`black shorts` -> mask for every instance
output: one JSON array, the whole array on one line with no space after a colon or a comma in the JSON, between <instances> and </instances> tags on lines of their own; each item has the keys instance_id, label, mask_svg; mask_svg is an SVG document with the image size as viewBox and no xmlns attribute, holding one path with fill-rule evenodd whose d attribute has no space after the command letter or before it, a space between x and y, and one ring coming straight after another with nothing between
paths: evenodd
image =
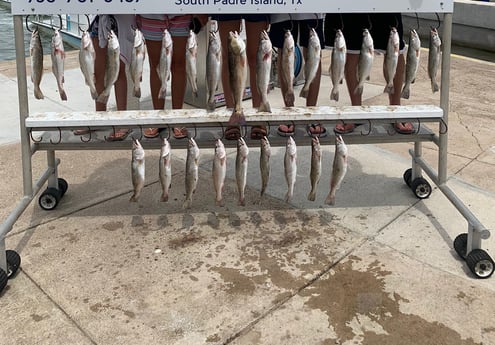
<instances>
[{"instance_id":1,"label":"black shorts","mask_svg":"<svg viewBox=\"0 0 495 345\"><path fill-rule=\"evenodd\" d=\"M216 14L214 15L210 15L212 20L223 21L230 21L239 20L243 19L248 22L269 22L270 18L270 14Z\"/></svg>"},{"instance_id":2,"label":"black shorts","mask_svg":"<svg viewBox=\"0 0 495 345\"><path fill-rule=\"evenodd\" d=\"M386 51L391 27L396 27L399 35L400 47L401 52L405 47L405 43L403 37L403 30L402 17L400 13L378 13L368 14L364 13L348 14L333 14L326 14L324 26L325 40L327 46L333 46L336 30L341 29L345 38L347 49L358 51L361 49L363 29L371 27L370 33L373 39L375 49Z\"/></svg>"},{"instance_id":3,"label":"black shorts","mask_svg":"<svg viewBox=\"0 0 495 345\"><path fill-rule=\"evenodd\" d=\"M269 36L273 46L279 48L283 47L285 32L290 29L296 43L298 41L299 46L306 47L308 46L310 28L315 28L317 34L319 38L322 49L325 47L323 32L323 19L309 19L307 20L297 20L280 22L271 24L270 29Z\"/></svg>"}]
</instances>

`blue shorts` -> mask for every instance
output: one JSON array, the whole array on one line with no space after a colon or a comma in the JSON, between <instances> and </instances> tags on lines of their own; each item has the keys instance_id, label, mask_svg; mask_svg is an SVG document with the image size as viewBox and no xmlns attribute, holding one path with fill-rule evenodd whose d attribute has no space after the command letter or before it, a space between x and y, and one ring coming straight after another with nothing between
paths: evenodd
<instances>
[{"instance_id":1,"label":"blue shorts","mask_svg":"<svg viewBox=\"0 0 495 345\"><path fill-rule=\"evenodd\" d=\"M290 30L294 38L295 42L298 42L299 46L306 47L308 46L310 28L314 28L319 38L322 50L325 47L323 31L323 19L308 19L306 20L297 20L274 23L270 24L270 29L269 36L273 46L282 49L286 30Z\"/></svg>"}]
</instances>

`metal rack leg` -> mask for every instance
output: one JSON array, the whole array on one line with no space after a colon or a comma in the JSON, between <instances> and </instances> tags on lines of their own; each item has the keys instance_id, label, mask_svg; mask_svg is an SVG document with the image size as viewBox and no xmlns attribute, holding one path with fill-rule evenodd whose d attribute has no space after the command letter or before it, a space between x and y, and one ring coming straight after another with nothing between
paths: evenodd
<instances>
[{"instance_id":1,"label":"metal rack leg","mask_svg":"<svg viewBox=\"0 0 495 345\"><path fill-rule=\"evenodd\" d=\"M417 178L422 176L422 169L420 164L417 164L417 160L422 158L422 146L420 142L415 142L414 145L414 151L412 159L412 170L411 181L413 181Z\"/></svg>"},{"instance_id":2,"label":"metal rack leg","mask_svg":"<svg viewBox=\"0 0 495 345\"><path fill-rule=\"evenodd\" d=\"M58 166L55 156L55 151L51 150L50 150L48 151L47 152L47 160L48 170L52 170L52 173L48 179L48 187L50 188L54 188L58 189L59 188L58 181L58 173L57 164Z\"/></svg>"}]
</instances>

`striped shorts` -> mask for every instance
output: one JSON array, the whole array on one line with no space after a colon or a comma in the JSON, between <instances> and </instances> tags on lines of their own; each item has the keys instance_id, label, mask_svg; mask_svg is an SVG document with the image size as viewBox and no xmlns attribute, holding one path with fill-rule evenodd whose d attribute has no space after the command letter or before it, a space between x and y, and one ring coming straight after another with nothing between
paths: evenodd
<instances>
[{"instance_id":1,"label":"striped shorts","mask_svg":"<svg viewBox=\"0 0 495 345\"><path fill-rule=\"evenodd\" d=\"M137 14L136 20L138 27L142 32L146 40L161 41L163 37L163 31L167 29L172 37L188 37L189 35L190 26L192 19L192 15L185 15L175 16L171 18L165 17L167 18L163 20L153 19L149 19Z\"/></svg>"}]
</instances>

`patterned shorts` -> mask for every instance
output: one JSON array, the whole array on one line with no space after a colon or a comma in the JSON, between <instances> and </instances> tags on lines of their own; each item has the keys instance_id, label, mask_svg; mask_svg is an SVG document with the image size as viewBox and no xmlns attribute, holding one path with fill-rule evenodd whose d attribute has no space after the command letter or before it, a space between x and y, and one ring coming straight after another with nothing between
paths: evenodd
<instances>
[{"instance_id":1,"label":"patterned shorts","mask_svg":"<svg viewBox=\"0 0 495 345\"><path fill-rule=\"evenodd\" d=\"M192 15L186 15L176 16L169 19L167 16L165 20L151 19L145 18L137 14L136 20L138 27L142 32L146 40L161 41L163 37L163 31L167 28L172 37L188 37L191 23L192 19Z\"/></svg>"}]
</instances>

